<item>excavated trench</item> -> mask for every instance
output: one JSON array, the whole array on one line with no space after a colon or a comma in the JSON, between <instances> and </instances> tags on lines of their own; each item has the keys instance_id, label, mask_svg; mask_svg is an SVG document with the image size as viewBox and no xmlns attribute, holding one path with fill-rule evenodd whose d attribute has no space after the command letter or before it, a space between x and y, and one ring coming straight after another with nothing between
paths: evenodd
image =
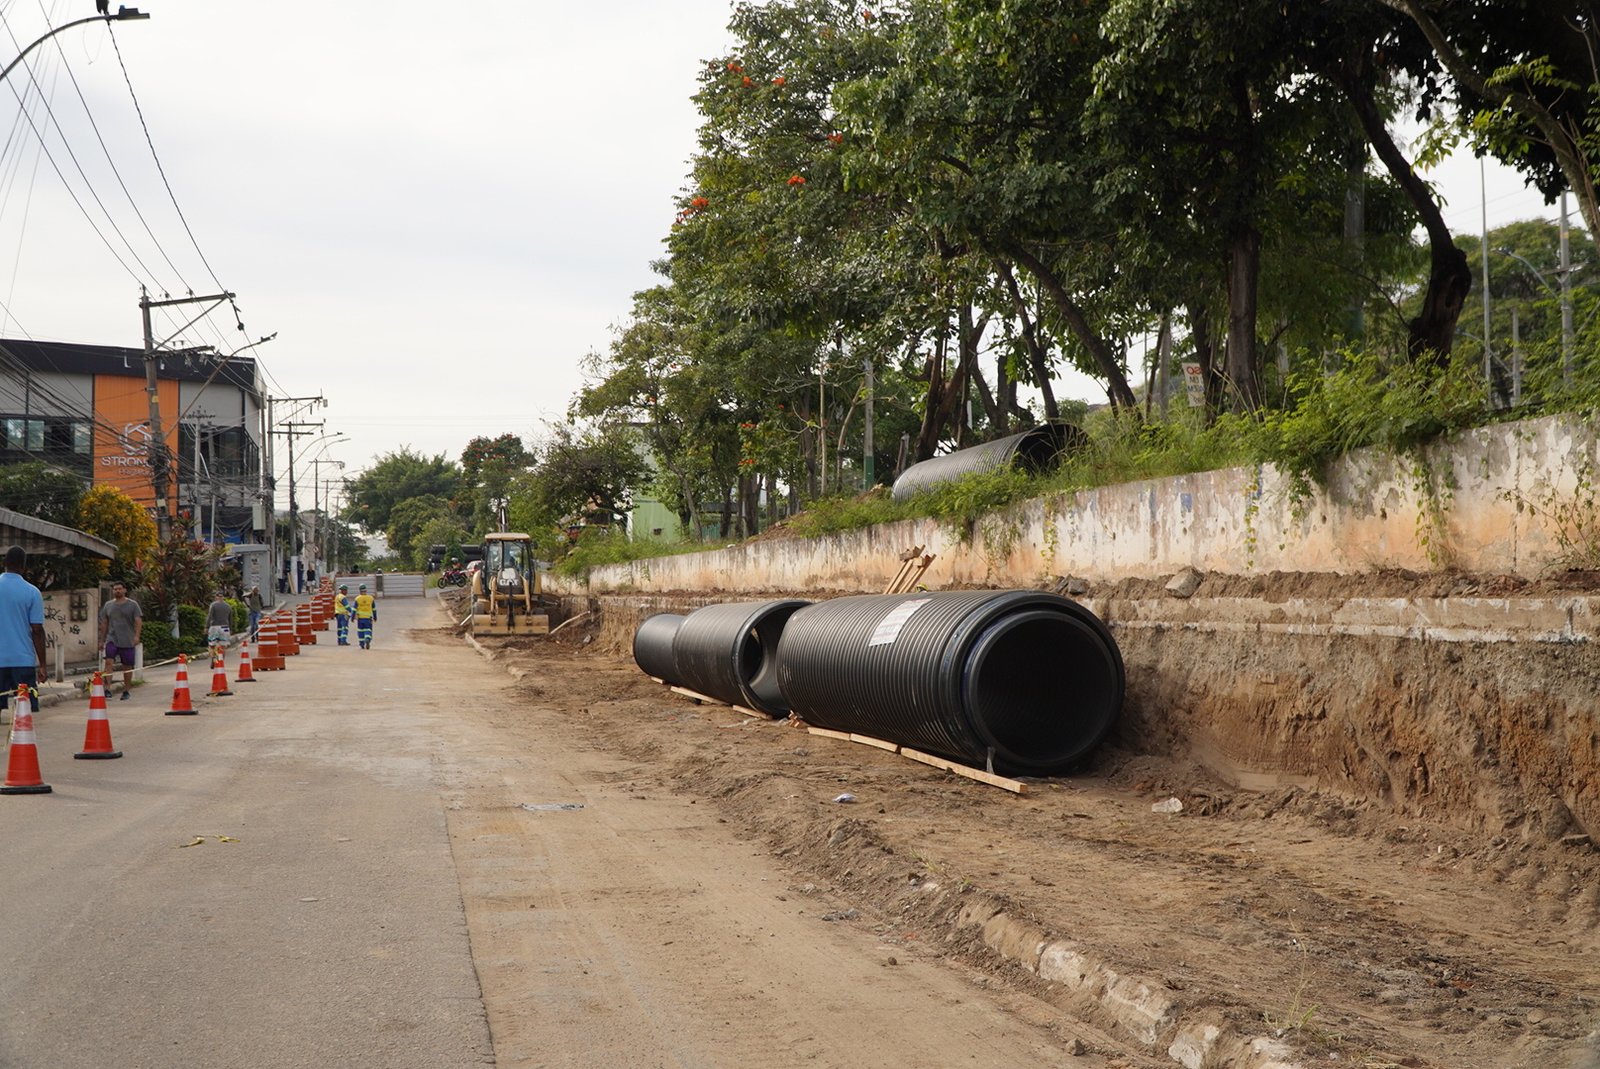
<instances>
[{"instance_id":1,"label":"excavated trench","mask_svg":"<svg viewBox=\"0 0 1600 1069\"><path fill-rule=\"evenodd\" d=\"M808 877L854 899L883 935L986 971L1042 999L1148 1059L1130 1064L1236 1069L1342 1064L1470 1069L1599 1069L1600 979L1600 805L1596 708L1600 604L1589 576L1537 584L1496 578L1385 576L1208 577L1185 599L1167 594L1164 579L1089 586L1079 600L1109 624L1126 665L1126 702L1113 734L1080 775L1034 781L1021 799L865 747L799 735L776 722L698 706L651 683L629 657L635 629L649 615L753 598L751 594L608 595L570 601L564 615L591 613L578 628L505 656L571 655L577 646L613 680L600 705L584 704L604 742L650 759L675 789L709 798ZM845 815L818 801L843 788L870 802ZM825 599L819 591L758 594ZM1181 801L1175 817L1151 808Z\"/></svg>"}]
</instances>

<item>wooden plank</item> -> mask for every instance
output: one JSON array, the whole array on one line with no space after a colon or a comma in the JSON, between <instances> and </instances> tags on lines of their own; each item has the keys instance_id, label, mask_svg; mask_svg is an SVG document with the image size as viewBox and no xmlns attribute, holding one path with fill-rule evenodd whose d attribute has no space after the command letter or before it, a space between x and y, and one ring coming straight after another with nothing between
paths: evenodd
<instances>
[{"instance_id":1,"label":"wooden plank","mask_svg":"<svg viewBox=\"0 0 1600 1069\"><path fill-rule=\"evenodd\" d=\"M719 700L673 684L669 689L673 692L692 699L701 703L722 706L728 704Z\"/></svg>"},{"instance_id":2,"label":"wooden plank","mask_svg":"<svg viewBox=\"0 0 1600 1069\"><path fill-rule=\"evenodd\" d=\"M848 738L853 742L864 744L888 751L892 753L898 753L900 749L898 744L855 733L851 733Z\"/></svg>"},{"instance_id":3,"label":"wooden plank","mask_svg":"<svg viewBox=\"0 0 1600 1069\"><path fill-rule=\"evenodd\" d=\"M655 683L665 685L666 681L658 677L650 676L651 681Z\"/></svg>"},{"instance_id":4,"label":"wooden plank","mask_svg":"<svg viewBox=\"0 0 1600 1069\"><path fill-rule=\"evenodd\" d=\"M1000 776L954 762L947 759L906 748L901 748L901 755L916 761L938 768L1021 795L1028 793L1028 786L1020 781Z\"/></svg>"},{"instance_id":5,"label":"wooden plank","mask_svg":"<svg viewBox=\"0 0 1600 1069\"><path fill-rule=\"evenodd\" d=\"M884 594L899 593L903 591L907 576L915 566L916 562L924 547L919 545L902 552L899 558L901 563L899 570L885 589Z\"/></svg>"},{"instance_id":6,"label":"wooden plank","mask_svg":"<svg viewBox=\"0 0 1600 1069\"><path fill-rule=\"evenodd\" d=\"M811 735L815 735L838 739L844 741L851 741L851 735L846 732L841 732L829 729L808 726L807 730Z\"/></svg>"}]
</instances>

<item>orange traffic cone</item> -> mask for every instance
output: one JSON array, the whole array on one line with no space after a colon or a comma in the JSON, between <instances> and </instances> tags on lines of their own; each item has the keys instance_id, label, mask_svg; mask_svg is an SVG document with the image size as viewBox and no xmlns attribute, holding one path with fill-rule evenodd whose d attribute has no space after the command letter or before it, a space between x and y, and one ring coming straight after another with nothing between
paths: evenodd
<instances>
[{"instance_id":1,"label":"orange traffic cone","mask_svg":"<svg viewBox=\"0 0 1600 1069\"><path fill-rule=\"evenodd\" d=\"M95 672L92 678L89 711L83 750L73 756L78 759L109 759L123 757L121 751L113 750L107 710L104 681L101 673Z\"/></svg>"},{"instance_id":2,"label":"orange traffic cone","mask_svg":"<svg viewBox=\"0 0 1600 1069\"><path fill-rule=\"evenodd\" d=\"M240 647L239 664L235 681L241 683L254 682L248 636L241 643Z\"/></svg>"},{"instance_id":3,"label":"orange traffic cone","mask_svg":"<svg viewBox=\"0 0 1600 1069\"><path fill-rule=\"evenodd\" d=\"M214 697L223 696L232 696L233 692L229 689L225 666L225 660L220 647L215 650L212 660L213 676L210 692L208 696Z\"/></svg>"},{"instance_id":4,"label":"orange traffic cone","mask_svg":"<svg viewBox=\"0 0 1600 1069\"><path fill-rule=\"evenodd\" d=\"M24 684L18 685L11 729L6 780L0 787L0 794L25 794L50 793L53 789L42 781L38 759L30 688Z\"/></svg>"},{"instance_id":5,"label":"orange traffic cone","mask_svg":"<svg viewBox=\"0 0 1600 1069\"><path fill-rule=\"evenodd\" d=\"M193 707L191 703L187 671L187 655L180 654L178 660L178 666L171 708L167 711L166 715L197 715L197 711Z\"/></svg>"}]
</instances>

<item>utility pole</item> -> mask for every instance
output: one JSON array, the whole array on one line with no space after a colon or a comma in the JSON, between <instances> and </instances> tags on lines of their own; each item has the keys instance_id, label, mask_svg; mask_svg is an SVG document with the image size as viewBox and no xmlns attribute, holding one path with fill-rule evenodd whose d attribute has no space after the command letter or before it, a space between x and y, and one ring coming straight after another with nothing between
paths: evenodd
<instances>
[{"instance_id":1,"label":"utility pole","mask_svg":"<svg viewBox=\"0 0 1600 1069\"><path fill-rule=\"evenodd\" d=\"M320 465L324 463L336 466L342 470L345 466L344 462L319 456L311 461L314 471L313 479L314 491L314 529L313 541L322 552L320 556L312 558L320 565L325 566L327 558L325 544L329 525L326 521L326 502L321 496L322 480L320 476ZM331 491L327 498L332 500Z\"/></svg>"},{"instance_id":2,"label":"utility pole","mask_svg":"<svg viewBox=\"0 0 1600 1069\"><path fill-rule=\"evenodd\" d=\"M874 381L874 361L868 351L864 357L864 383L865 399L864 424L863 491L870 491L876 484L875 472Z\"/></svg>"},{"instance_id":3,"label":"utility pole","mask_svg":"<svg viewBox=\"0 0 1600 1069\"><path fill-rule=\"evenodd\" d=\"M1563 190L1560 195L1559 235L1561 336L1563 386L1570 387L1573 373L1574 347L1573 310L1570 285L1572 266L1570 256L1567 191Z\"/></svg>"},{"instance_id":4,"label":"utility pole","mask_svg":"<svg viewBox=\"0 0 1600 1069\"><path fill-rule=\"evenodd\" d=\"M300 557L301 540L298 525L298 513L295 484L294 441L296 437L309 436L324 426L323 422L311 423L285 422L282 430L277 432L285 435L288 439L288 447L290 558L289 584L291 593L300 593L302 571Z\"/></svg>"},{"instance_id":5,"label":"utility pole","mask_svg":"<svg viewBox=\"0 0 1600 1069\"><path fill-rule=\"evenodd\" d=\"M276 520L276 487L274 439L276 434L273 408L278 403L297 406L326 404L324 397L274 397L267 395L265 399L266 404L264 434L265 456L262 471L262 499L266 509L265 517L269 558L274 576L281 574L278 559ZM292 542L290 547L292 556L293 547Z\"/></svg>"},{"instance_id":6,"label":"utility pole","mask_svg":"<svg viewBox=\"0 0 1600 1069\"><path fill-rule=\"evenodd\" d=\"M147 291L141 286L140 308L142 316L144 347L144 358L151 438L149 452L159 540L165 543L171 536L171 521L168 502L170 461L161 420L158 385L158 352L152 329L151 308L211 302L213 306L236 297L232 292L195 297L194 296L156 301L149 300ZM210 308L185 324L185 329L210 312Z\"/></svg>"}]
</instances>

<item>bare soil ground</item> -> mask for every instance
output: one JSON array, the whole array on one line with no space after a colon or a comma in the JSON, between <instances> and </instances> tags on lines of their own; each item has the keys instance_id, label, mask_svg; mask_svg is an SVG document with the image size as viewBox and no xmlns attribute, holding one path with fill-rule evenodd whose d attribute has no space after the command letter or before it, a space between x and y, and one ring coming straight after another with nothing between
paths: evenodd
<instances>
[{"instance_id":1,"label":"bare soil ground","mask_svg":"<svg viewBox=\"0 0 1600 1069\"><path fill-rule=\"evenodd\" d=\"M1215 780L1179 746L1113 745L1079 777L1034 781L1029 795L1013 795L865 746L809 735L800 724L746 717L727 707L697 704L649 680L633 665L623 644L591 617L546 638L484 641L494 661L525 673L517 684L530 700L564 709L593 746L646 766L658 787L700 800L780 857L800 880L839 896L880 928L881 939L971 968L1053 1004L1066 1016L1128 1037L1104 992L1043 981L1004 952L1015 937L984 935L983 918L1003 911L1016 931L1070 944L1087 960L1143 982L1171 1003L1173 1016L1152 1026L1148 1065L1174 1065L1172 1021L1215 1022L1239 1037L1277 1037L1301 1064L1482 1069L1595 1067L1600 1001L1600 855L1588 837L1495 834L1388 805L1295 786L1248 792ZM1429 594L1495 589L1499 580L1429 580ZM1273 597L1273 584L1240 580L1234 594ZM1417 593L1421 584L1404 577L1379 580L1379 588ZM1173 796L1185 806L1176 816L1151 810Z\"/></svg>"}]
</instances>

